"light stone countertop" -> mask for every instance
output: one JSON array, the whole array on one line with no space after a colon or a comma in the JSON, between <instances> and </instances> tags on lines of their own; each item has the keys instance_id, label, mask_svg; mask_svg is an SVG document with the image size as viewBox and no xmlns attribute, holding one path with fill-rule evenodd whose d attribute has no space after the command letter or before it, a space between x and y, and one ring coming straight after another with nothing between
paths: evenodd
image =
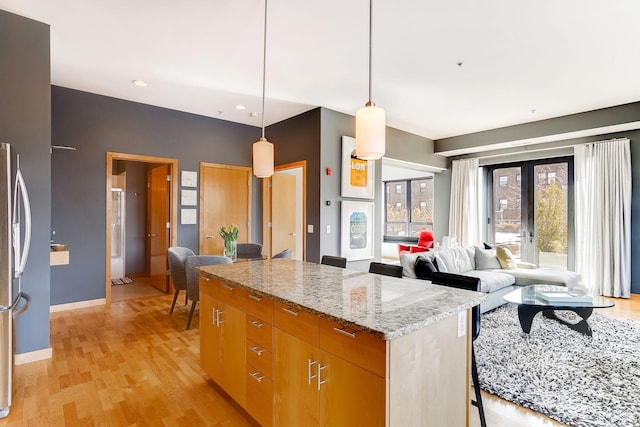
<instances>
[{"instance_id":1,"label":"light stone countertop","mask_svg":"<svg viewBox=\"0 0 640 427\"><path fill-rule=\"evenodd\" d=\"M386 340L392 340L479 304L486 298L485 294L434 285L424 280L391 277L308 262L303 262L287 259L272 259L199 267L200 272L228 283L324 317L359 331L363 331Z\"/></svg>"}]
</instances>

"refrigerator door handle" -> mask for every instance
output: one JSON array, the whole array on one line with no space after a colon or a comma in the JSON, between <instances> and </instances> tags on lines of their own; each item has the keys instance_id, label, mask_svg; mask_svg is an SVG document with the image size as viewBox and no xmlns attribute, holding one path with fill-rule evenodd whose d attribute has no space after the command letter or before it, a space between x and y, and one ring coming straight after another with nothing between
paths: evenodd
<instances>
[{"instance_id":1,"label":"refrigerator door handle","mask_svg":"<svg viewBox=\"0 0 640 427\"><path fill-rule=\"evenodd\" d=\"M15 319L25 311L27 310L30 305L31 301L31 297L27 294L23 292L18 293L18 297L12 306L13 312L13 318ZM25 299L25 304L16 309L15 308L18 304L21 299Z\"/></svg>"},{"instance_id":2,"label":"refrigerator door handle","mask_svg":"<svg viewBox=\"0 0 640 427\"><path fill-rule=\"evenodd\" d=\"M24 272L30 247L31 233L31 227L32 223L30 203L25 181L19 168L16 173L16 193L20 193L24 208L25 230L24 246L20 252L20 245L14 243L16 266L14 274L15 278L21 277ZM14 209L14 242L19 242L21 237L20 234L19 222L17 206L18 201L14 198L15 202Z\"/></svg>"}]
</instances>

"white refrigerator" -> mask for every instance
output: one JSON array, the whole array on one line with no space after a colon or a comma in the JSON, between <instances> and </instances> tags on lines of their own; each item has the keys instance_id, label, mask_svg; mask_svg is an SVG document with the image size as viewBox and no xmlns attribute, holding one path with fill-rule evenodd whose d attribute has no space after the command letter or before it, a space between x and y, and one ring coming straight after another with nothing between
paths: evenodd
<instances>
[{"instance_id":1,"label":"white refrigerator","mask_svg":"<svg viewBox=\"0 0 640 427\"><path fill-rule=\"evenodd\" d=\"M21 280L25 267L29 250L31 234L31 211L26 186L19 168L19 157L11 146L5 143L0 143L0 418L6 417L9 413L12 397L14 355L13 340L13 320L28 308L30 303L30 297L22 291Z\"/></svg>"}]
</instances>

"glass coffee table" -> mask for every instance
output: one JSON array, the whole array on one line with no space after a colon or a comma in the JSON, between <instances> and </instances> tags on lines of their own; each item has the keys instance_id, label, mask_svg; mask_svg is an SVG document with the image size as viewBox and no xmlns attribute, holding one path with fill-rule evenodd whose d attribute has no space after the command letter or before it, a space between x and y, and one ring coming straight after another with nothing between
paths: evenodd
<instances>
[{"instance_id":1,"label":"glass coffee table","mask_svg":"<svg viewBox=\"0 0 640 427\"><path fill-rule=\"evenodd\" d=\"M556 320L574 330L592 337L592 330L587 320L591 315L594 308L607 308L615 305L611 300L595 295L589 295L584 288L569 289L561 286L544 285L531 285L519 288L505 295L504 299L509 303L517 304L519 321L523 331L528 334L531 329L533 319L537 313L542 312L545 317ZM581 319L578 323L572 323L558 316L554 311L563 310L575 312Z\"/></svg>"}]
</instances>

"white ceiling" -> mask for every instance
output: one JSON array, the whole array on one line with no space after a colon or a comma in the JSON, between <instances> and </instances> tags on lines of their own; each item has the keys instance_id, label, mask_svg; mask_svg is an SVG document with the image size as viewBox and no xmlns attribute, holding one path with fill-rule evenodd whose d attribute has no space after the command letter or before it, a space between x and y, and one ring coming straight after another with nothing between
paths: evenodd
<instances>
[{"instance_id":1,"label":"white ceiling","mask_svg":"<svg viewBox=\"0 0 640 427\"><path fill-rule=\"evenodd\" d=\"M435 139L627 103L640 100L640 0L482 0L374 0L373 5L373 102L386 110L388 126ZM51 25L52 84L257 126L260 126L264 0L0 0L1 8ZM267 63L265 121L269 125L319 105L351 115L367 101L368 0L270 0L268 6ZM146 80L150 85L143 89L130 83L134 79ZM243 112L233 108L236 103L248 106Z\"/></svg>"}]
</instances>

